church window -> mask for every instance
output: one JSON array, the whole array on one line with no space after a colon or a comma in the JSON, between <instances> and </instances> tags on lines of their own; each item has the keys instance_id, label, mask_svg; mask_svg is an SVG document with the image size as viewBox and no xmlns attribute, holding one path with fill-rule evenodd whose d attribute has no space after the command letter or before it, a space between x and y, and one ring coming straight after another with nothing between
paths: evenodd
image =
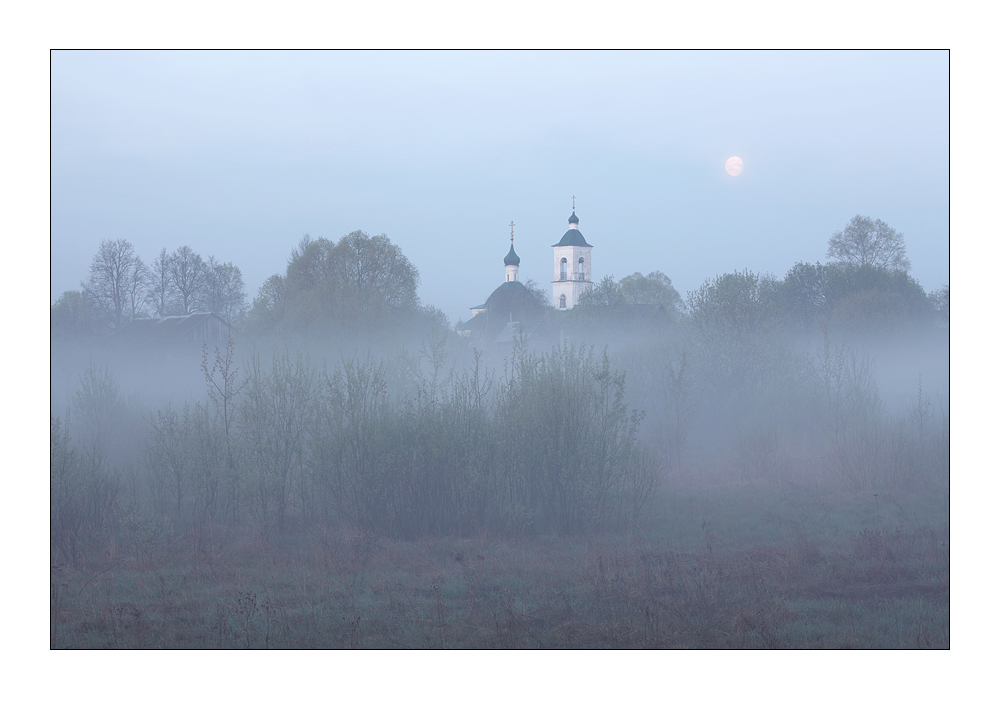
<instances>
[{"instance_id":1,"label":"church window","mask_svg":"<svg viewBox=\"0 0 1000 725\"><path fill-rule=\"evenodd\" d=\"M566 307L566 295L564 294L560 296L560 309L565 309Z\"/></svg>"},{"instance_id":2,"label":"church window","mask_svg":"<svg viewBox=\"0 0 1000 725\"><path fill-rule=\"evenodd\" d=\"M577 269L578 275L578 279L582 280L584 272L584 258L582 257L578 259Z\"/></svg>"},{"instance_id":3,"label":"church window","mask_svg":"<svg viewBox=\"0 0 1000 725\"><path fill-rule=\"evenodd\" d=\"M566 258L562 258L561 262L560 277L561 282L567 280L567 262Z\"/></svg>"}]
</instances>

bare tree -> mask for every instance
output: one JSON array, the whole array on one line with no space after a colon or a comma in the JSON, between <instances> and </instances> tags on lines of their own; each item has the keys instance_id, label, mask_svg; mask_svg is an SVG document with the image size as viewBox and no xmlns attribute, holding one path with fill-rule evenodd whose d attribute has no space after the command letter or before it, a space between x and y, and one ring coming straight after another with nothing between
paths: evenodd
<instances>
[{"instance_id":1,"label":"bare tree","mask_svg":"<svg viewBox=\"0 0 1000 725\"><path fill-rule=\"evenodd\" d=\"M207 273L207 268L201 257L193 251L190 247L185 245L177 249L170 257L170 273L175 301L180 313L185 315L193 312L200 301L204 292Z\"/></svg>"},{"instance_id":2,"label":"bare tree","mask_svg":"<svg viewBox=\"0 0 1000 725\"><path fill-rule=\"evenodd\" d=\"M129 309L129 319L141 316L145 317L144 307L151 278L150 269L136 256L136 262L129 271L126 280L126 286L125 290Z\"/></svg>"},{"instance_id":3,"label":"bare tree","mask_svg":"<svg viewBox=\"0 0 1000 725\"><path fill-rule=\"evenodd\" d=\"M891 270L910 270L911 264L907 257L903 234L893 229L880 219L874 221L869 217L855 215L843 230L832 235L829 241L827 257L838 262Z\"/></svg>"},{"instance_id":4,"label":"bare tree","mask_svg":"<svg viewBox=\"0 0 1000 725\"><path fill-rule=\"evenodd\" d=\"M163 317L169 314L172 283L170 262L171 258L164 246L159 254L153 261L150 272L150 280L148 288L147 301L153 314L158 317Z\"/></svg>"},{"instance_id":5,"label":"bare tree","mask_svg":"<svg viewBox=\"0 0 1000 725\"><path fill-rule=\"evenodd\" d=\"M548 293L542 287L538 282L533 279L526 279L523 283L525 287L538 303L543 307L548 307L551 303Z\"/></svg>"},{"instance_id":6,"label":"bare tree","mask_svg":"<svg viewBox=\"0 0 1000 725\"><path fill-rule=\"evenodd\" d=\"M88 279L82 283L83 294L106 323L117 329L140 312L145 293L145 286L148 279L148 270L135 251L132 244L123 239L110 240L106 239L101 242L98 252L91 263Z\"/></svg>"}]
</instances>

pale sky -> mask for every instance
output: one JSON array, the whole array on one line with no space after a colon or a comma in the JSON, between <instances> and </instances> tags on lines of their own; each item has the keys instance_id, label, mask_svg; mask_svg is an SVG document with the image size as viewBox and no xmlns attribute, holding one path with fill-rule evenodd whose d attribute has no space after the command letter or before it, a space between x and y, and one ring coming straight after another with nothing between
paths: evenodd
<instances>
[{"instance_id":1,"label":"pale sky","mask_svg":"<svg viewBox=\"0 0 1000 725\"><path fill-rule=\"evenodd\" d=\"M550 292L553 246L565 231L575 194L581 231L593 246L593 278L663 271L683 296L717 274L744 269L781 276L798 261L826 261L827 239L857 213L882 219L905 235L913 275L929 293L949 281L949 57L947 52L335 52L54 52L51 70L51 298L77 288L102 238L128 238L147 264L164 245L170 251L183 244L241 267L251 301L266 276L284 271L289 251L305 233L335 240L355 229L389 236L421 271L420 299L444 310L453 324L502 282L512 219L522 279L534 279ZM725 174L725 161L736 154L746 165L738 178Z\"/></svg>"}]
</instances>

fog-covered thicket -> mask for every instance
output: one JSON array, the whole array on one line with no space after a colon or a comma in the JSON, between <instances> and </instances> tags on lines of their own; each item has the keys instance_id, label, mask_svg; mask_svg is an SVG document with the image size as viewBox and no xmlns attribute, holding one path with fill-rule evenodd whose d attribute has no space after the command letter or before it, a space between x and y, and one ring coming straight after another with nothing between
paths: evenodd
<instances>
[{"instance_id":1,"label":"fog-covered thicket","mask_svg":"<svg viewBox=\"0 0 1000 725\"><path fill-rule=\"evenodd\" d=\"M202 359L206 393L201 399L141 412L123 398L108 368L88 367L69 415L52 419L53 547L72 561L83 543L111 539L134 546L184 530L242 531L264 538L305 530L309 525L348 522L399 537L439 534L508 533L584 533L621 529L637 519L662 477L657 456L638 440L641 414L625 403L625 374L614 371L608 354L570 344L539 354L518 345L504 370L488 369L476 351L469 369L448 368L448 332L429 336L417 355L401 351L391 358L348 357L333 365L315 363L302 353L276 352L267 361L258 353L238 365L231 345Z\"/></svg>"},{"instance_id":2,"label":"fog-covered thicket","mask_svg":"<svg viewBox=\"0 0 1000 725\"><path fill-rule=\"evenodd\" d=\"M656 493L679 481L768 488L791 485L870 494L945 485L948 479L948 287L928 296L903 268L799 263L781 279L748 271L719 275L682 300L661 272L604 280L570 312L546 311L537 337L516 339L513 348L459 336L416 297L417 272L390 240L355 232L334 243L305 238L291 256L286 275L269 279L224 346L151 345L58 322L71 312L83 320L87 302L64 296L53 308L51 464L53 554L74 563L83 552L121 548L146 558L183 534L201 538L251 536L263 542L343 523L405 540L432 534L582 534L626 530L642 522ZM371 291L405 281L399 294Z\"/></svg>"}]
</instances>

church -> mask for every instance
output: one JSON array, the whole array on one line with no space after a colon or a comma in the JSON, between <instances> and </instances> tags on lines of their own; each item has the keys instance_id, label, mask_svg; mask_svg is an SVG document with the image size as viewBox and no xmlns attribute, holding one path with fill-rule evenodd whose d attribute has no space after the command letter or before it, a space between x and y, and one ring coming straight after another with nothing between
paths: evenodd
<instances>
[{"instance_id":1,"label":"church","mask_svg":"<svg viewBox=\"0 0 1000 725\"><path fill-rule=\"evenodd\" d=\"M510 249L504 259L504 282L496 288L483 304L470 308L474 317L455 328L459 335L471 338L473 343L495 343L502 346L512 342L517 335L522 334L530 338L546 336L545 315L548 309L542 300L519 280L520 259L514 249L513 221L511 223ZM579 230L579 218L575 214L575 196L569 223L569 228L559 241L553 245L552 307L558 311L569 311L578 303L582 293L592 285L591 246Z\"/></svg>"}]
</instances>

